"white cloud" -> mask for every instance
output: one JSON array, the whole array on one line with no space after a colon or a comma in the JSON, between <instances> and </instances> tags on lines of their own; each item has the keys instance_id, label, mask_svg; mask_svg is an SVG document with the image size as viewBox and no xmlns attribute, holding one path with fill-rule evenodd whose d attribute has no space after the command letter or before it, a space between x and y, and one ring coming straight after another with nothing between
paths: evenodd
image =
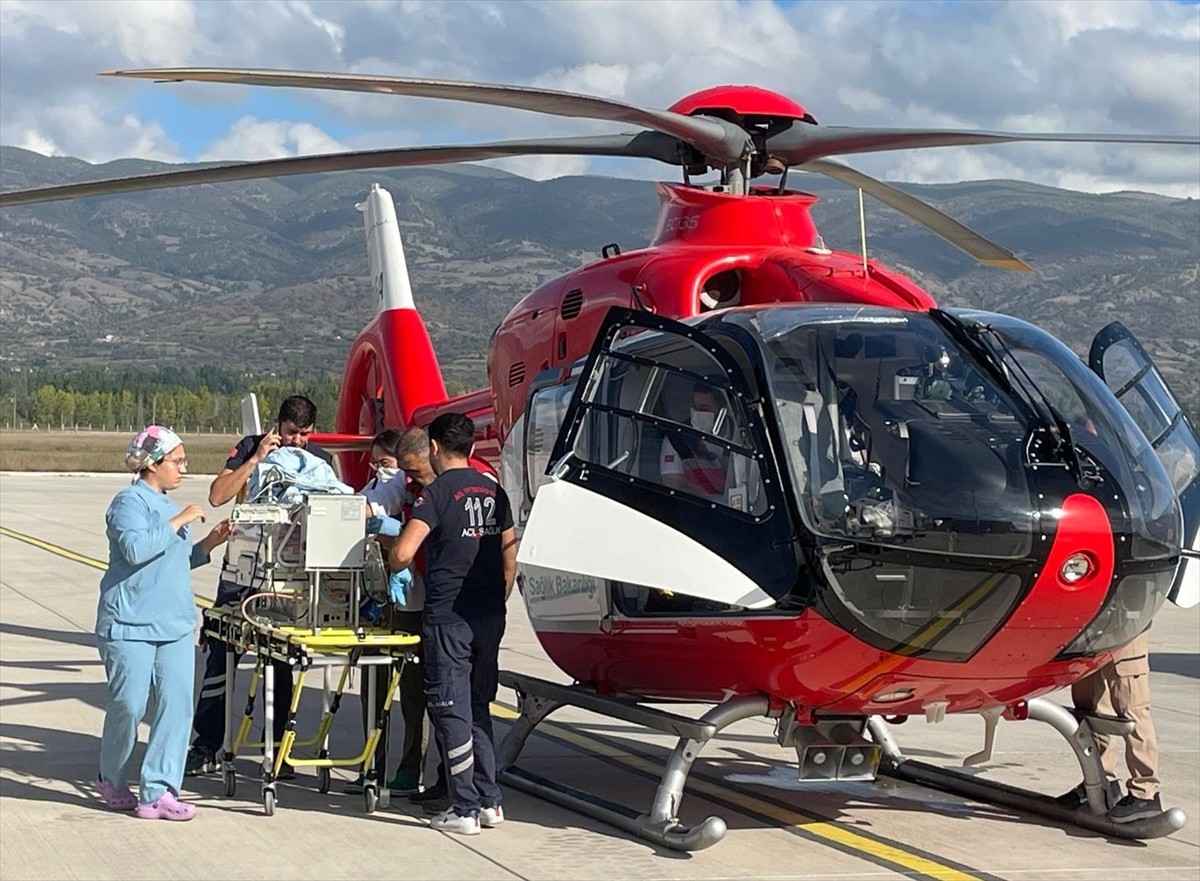
<instances>
[{"instance_id":1,"label":"white cloud","mask_svg":"<svg viewBox=\"0 0 1200 881\"><path fill-rule=\"evenodd\" d=\"M166 162L179 162L183 160L177 145L158 122L144 120L133 114L115 112L113 108L99 107L86 101L53 104L38 115L27 114L13 123L5 133L4 141L46 155L67 155L98 163L129 157L136 157Z\"/></svg>"},{"instance_id":2,"label":"white cloud","mask_svg":"<svg viewBox=\"0 0 1200 881\"><path fill-rule=\"evenodd\" d=\"M587 159L583 157L557 156L530 156L490 160L480 164L490 165L524 177L536 180L546 180L565 176L580 175L588 172L590 165Z\"/></svg>"},{"instance_id":3,"label":"white cloud","mask_svg":"<svg viewBox=\"0 0 1200 881\"><path fill-rule=\"evenodd\" d=\"M810 2L783 8L764 0L612 0L521 2L410 0L261 0L142 2L95 0L81 16L79 2L0 0L0 140L92 159L138 154L150 157L247 159L354 148L613 132L613 125L499 108L376 95L194 84L160 85L95 78L100 69L154 65L254 66L480 80L584 92L651 107L666 107L692 91L723 83L754 83L786 93L824 124L1200 134L1200 8L1163 0L1027 0L1008 3ZM866 172L899 180L937 181L1000 176L1089 189L1138 188L1200 196L1200 151L1186 148L1024 145L985 149L963 148L844 157ZM182 111L169 120L151 107L234 108L252 95L255 109L237 108L227 130L210 132L205 146L180 157ZM647 164L548 157L497 161L498 166L538 177L603 169L608 173L644 174ZM264 111L268 98L286 99L286 111ZM654 175L674 179L678 172L657 165Z\"/></svg>"},{"instance_id":4,"label":"white cloud","mask_svg":"<svg viewBox=\"0 0 1200 881\"><path fill-rule=\"evenodd\" d=\"M325 34L329 39L333 50L340 54L344 46L345 33L343 28L336 22L318 15L313 9L310 3L299 0L287 0L283 3L276 6L286 15L293 15L306 24L314 27Z\"/></svg>"},{"instance_id":5,"label":"white cloud","mask_svg":"<svg viewBox=\"0 0 1200 881\"><path fill-rule=\"evenodd\" d=\"M35 130L25 130L19 134L20 140L14 145L21 148L47 156L54 156L63 155L55 142L50 138Z\"/></svg>"},{"instance_id":6,"label":"white cloud","mask_svg":"<svg viewBox=\"0 0 1200 881\"><path fill-rule=\"evenodd\" d=\"M36 42L44 28L70 38L85 37L92 45L112 49L131 64L145 66L158 66L186 59L203 41L202 35L198 35L191 0L159 0L131 3L126 0L87 0L86 4L59 0L5 0L0 5L0 30L7 39L28 38Z\"/></svg>"},{"instance_id":7,"label":"white cloud","mask_svg":"<svg viewBox=\"0 0 1200 881\"><path fill-rule=\"evenodd\" d=\"M542 88L593 95L615 99L624 98L628 84L630 69L625 65L589 63L567 70L554 70L536 78L530 85Z\"/></svg>"},{"instance_id":8,"label":"white cloud","mask_svg":"<svg viewBox=\"0 0 1200 881\"><path fill-rule=\"evenodd\" d=\"M312 124L281 121L259 121L252 117L244 117L235 123L226 136L217 141L200 157L201 161L244 161L279 158L299 155L343 152L350 149Z\"/></svg>"}]
</instances>

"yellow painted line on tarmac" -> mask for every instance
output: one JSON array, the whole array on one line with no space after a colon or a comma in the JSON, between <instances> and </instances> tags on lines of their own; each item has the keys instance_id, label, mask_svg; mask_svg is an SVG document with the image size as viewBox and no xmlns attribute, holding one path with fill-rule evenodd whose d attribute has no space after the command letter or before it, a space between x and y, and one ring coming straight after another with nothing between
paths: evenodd
<instances>
[{"instance_id":1,"label":"yellow painted line on tarmac","mask_svg":"<svg viewBox=\"0 0 1200 881\"><path fill-rule=\"evenodd\" d=\"M77 553L59 545L0 526L0 535L20 541L64 558L105 572L108 567L106 562ZM209 608L214 604L208 598L193 594L196 605L202 608Z\"/></svg>"},{"instance_id":2,"label":"yellow painted line on tarmac","mask_svg":"<svg viewBox=\"0 0 1200 881\"><path fill-rule=\"evenodd\" d=\"M875 862L898 867L908 873L943 881L979 881L980 876L944 864L894 845L868 837L840 825L698 777L688 777L687 791L702 793L770 818L807 836L834 844L843 850L863 855ZM541 722L537 731L656 778L663 772L660 766L644 756L632 754L606 741L571 730L552 722ZM77 553L59 545L0 526L0 535L17 540L64 558L102 571L107 569L106 562ZM492 703L492 716L507 721L515 720L519 714L505 705ZM213 606L211 600L195 594L196 605L206 608Z\"/></svg>"},{"instance_id":3,"label":"yellow painted line on tarmac","mask_svg":"<svg viewBox=\"0 0 1200 881\"><path fill-rule=\"evenodd\" d=\"M75 552L68 549L16 531L0 526L0 535L12 538L65 558L103 571L107 569L107 563Z\"/></svg>"},{"instance_id":4,"label":"yellow painted line on tarmac","mask_svg":"<svg viewBox=\"0 0 1200 881\"><path fill-rule=\"evenodd\" d=\"M866 836L840 825L695 776L689 776L685 791L702 793L770 818L807 836L837 845L841 850L868 856L873 862L898 867L905 872L943 881L979 881L980 876L909 851L895 845ZM554 723L544 721L537 726L537 731L656 778L661 776L662 766L640 755L632 754L606 741L570 730ZM520 715L507 706L492 702L491 707L493 717L508 721L515 720Z\"/></svg>"}]
</instances>

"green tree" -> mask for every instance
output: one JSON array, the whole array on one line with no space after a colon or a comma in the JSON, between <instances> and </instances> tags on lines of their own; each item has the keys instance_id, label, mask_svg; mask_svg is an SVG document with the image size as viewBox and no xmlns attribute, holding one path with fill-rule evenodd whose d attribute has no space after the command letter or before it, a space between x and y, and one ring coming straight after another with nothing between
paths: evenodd
<instances>
[{"instance_id":1,"label":"green tree","mask_svg":"<svg viewBox=\"0 0 1200 881\"><path fill-rule=\"evenodd\" d=\"M34 396L32 411L31 415L34 421L43 427L47 427L58 420L59 411L58 406L58 394L56 389L51 385L40 386Z\"/></svg>"},{"instance_id":2,"label":"green tree","mask_svg":"<svg viewBox=\"0 0 1200 881\"><path fill-rule=\"evenodd\" d=\"M72 426L75 422L76 398L74 393L64 390L56 392L56 405L58 409L58 420L61 425L66 426Z\"/></svg>"}]
</instances>

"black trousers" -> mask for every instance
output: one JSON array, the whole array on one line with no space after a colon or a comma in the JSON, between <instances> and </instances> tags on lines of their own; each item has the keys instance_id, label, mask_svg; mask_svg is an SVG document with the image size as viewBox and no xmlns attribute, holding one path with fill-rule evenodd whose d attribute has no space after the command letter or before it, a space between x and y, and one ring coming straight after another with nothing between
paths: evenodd
<instances>
[{"instance_id":1,"label":"black trousers","mask_svg":"<svg viewBox=\"0 0 1200 881\"><path fill-rule=\"evenodd\" d=\"M193 721L193 728L196 734L193 746L207 749L217 756L223 746L227 684L226 679L226 654L233 650L225 643L210 638L208 643L203 680L200 687L200 694ZM292 668L288 663L275 661L275 672L273 737L277 743L284 735L293 692ZM242 600L244 591L229 582L219 582L215 606L231 605ZM241 652L234 652L234 666L240 661Z\"/></svg>"},{"instance_id":2,"label":"black trousers","mask_svg":"<svg viewBox=\"0 0 1200 881\"><path fill-rule=\"evenodd\" d=\"M398 698L404 727L403 746L397 771L415 783L420 783L428 737L426 721L426 700L423 685L423 671L420 663L407 663L401 673ZM419 635L421 631L420 618L422 613L393 610L387 622L392 629ZM376 719L381 713L387 696L386 689L391 671L384 667L376 667L376 697L374 711ZM390 728L386 721L375 756L375 770L380 776L387 773L380 765ZM368 717L365 683L360 698L364 732L369 731L373 720ZM415 652L420 659L422 646L418 645Z\"/></svg>"},{"instance_id":3,"label":"black trousers","mask_svg":"<svg viewBox=\"0 0 1200 881\"><path fill-rule=\"evenodd\" d=\"M426 698L429 713L448 782L453 810L461 816L476 816L481 806L500 806L502 794L496 780L494 741L489 705L496 697L498 686L498 652L505 628L505 615L501 614L444 624L423 621L422 630Z\"/></svg>"}]
</instances>

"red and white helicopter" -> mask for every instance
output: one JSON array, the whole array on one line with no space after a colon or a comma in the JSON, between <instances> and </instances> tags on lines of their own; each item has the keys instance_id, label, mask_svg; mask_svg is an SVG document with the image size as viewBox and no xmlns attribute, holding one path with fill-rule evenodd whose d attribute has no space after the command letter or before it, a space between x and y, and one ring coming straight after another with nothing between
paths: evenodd
<instances>
[{"instance_id":1,"label":"red and white helicopter","mask_svg":"<svg viewBox=\"0 0 1200 881\"><path fill-rule=\"evenodd\" d=\"M1143 349L1118 323L1100 331L1086 365L1059 341L1026 322L999 314L940 308L926 291L875 261L826 248L809 214L816 197L786 188L789 168L825 174L871 194L990 266L1029 269L1019 258L919 200L828 157L873 151L1031 141L1150 143L1194 147L1200 137L825 127L794 101L762 88L728 85L689 95L664 112L578 94L466 82L262 70L163 69L112 72L147 79L335 89L464 101L625 123L638 130L616 135L373 151L273 160L2 193L0 206L305 173L422 165L534 154L649 157L683 168L683 183L657 185L662 208L650 247L628 252L606 244L598 261L542 285L514 306L492 337L488 388L450 399L410 288L391 196L376 187L363 205L378 312L350 348L333 436L346 480L365 479L364 449L380 427L427 424L440 412L466 412L478 425L477 453L494 465L519 510L521 594L547 655L577 684L566 686L506 673L523 710L500 749L505 780L670 847L691 850L715 844L726 830L719 817L686 827L677 819L686 776L699 749L727 724L757 715L774 717L780 744L796 747L801 778L868 779L885 772L1127 838L1159 837L1184 825L1179 809L1120 827L1105 819L1103 778L1090 733L1128 731L1128 720L1078 716L1042 697L1090 672L1146 627L1166 599L1187 607L1200 600L1200 440ZM634 814L526 774L513 763L536 723L568 703L680 736L649 813ZM1089 794L1089 808L1069 813L1044 795L994 784L904 757L884 720L982 714L987 760L998 719L1042 719L1059 731L1077 755ZM698 721L649 706L669 701L712 702ZM691 183L715 168L717 183Z\"/></svg>"}]
</instances>

